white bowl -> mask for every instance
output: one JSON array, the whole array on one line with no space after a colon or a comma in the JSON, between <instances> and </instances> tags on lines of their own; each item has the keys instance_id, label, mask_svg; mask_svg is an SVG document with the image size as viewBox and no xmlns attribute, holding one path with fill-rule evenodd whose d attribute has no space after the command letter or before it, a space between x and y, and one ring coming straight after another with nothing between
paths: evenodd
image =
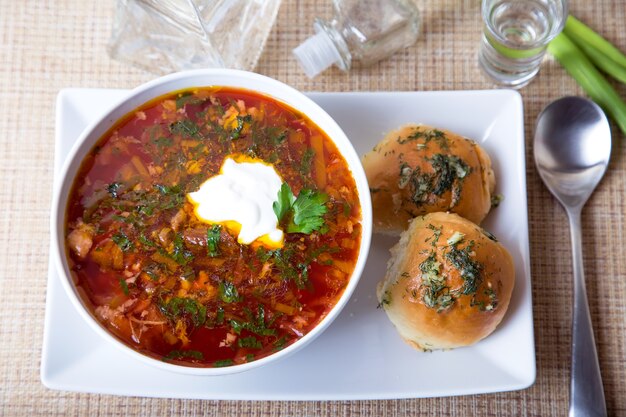
<instances>
[{"instance_id":1,"label":"white bowl","mask_svg":"<svg viewBox=\"0 0 626 417\"><path fill-rule=\"evenodd\" d=\"M368 184L359 157L345 134L335 121L319 106L300 92L276 80L257 74L243 71L220 69L208 69L176 73L159 78L134 89L129 96L85 129L73 147L54 186L51 221L52 245L51 252L65 291L83 319L104 339L135 358L160 369L188 374L213 376L236 373L262 366L285 357L304 347L323 332L339 314L351 296L361 276L369 250L372 228L372 211ZM121 118L146 102L171 92L183 89L204 86L223 86L238 87L263 93L285 103L306 115L327 134L347 161L356 183L361 206L362 220L362 234L359 254L354 271L340 299L327 315L308 333L290 346L273 354L249 363L217 368L204 368L171 364L140 353L118 339L95 317L78 292L68 265L65 243L65 216L68 197L76 174L84 158L99 139Z\"/></svg>"}]
</instances>

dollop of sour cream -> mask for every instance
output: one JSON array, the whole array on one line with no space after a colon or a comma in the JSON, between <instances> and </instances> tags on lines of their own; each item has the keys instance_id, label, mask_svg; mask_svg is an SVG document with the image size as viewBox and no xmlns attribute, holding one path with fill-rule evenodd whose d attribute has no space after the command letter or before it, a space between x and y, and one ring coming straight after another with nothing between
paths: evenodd
<instances>
[{"instance_id":1,"label":"dollop of sour cream","mask_svg":"<svg viewBox=\"0 0 626 417\"><path fill-rule=\"evenodd\" d=\"M278 226L278 221L273 209L273 204L276 200L283 181L272 165L265 162L243 157L235 159L229 156L224 161L219 174L207 179L196 192L187 194L187 198L194 204L196 217L209 224L222 224L238 236L238 242L242 244L250 244L258 239L265 247L278 248L283 246L284 236L283 232Z\"/></svg>"}]
</instances>

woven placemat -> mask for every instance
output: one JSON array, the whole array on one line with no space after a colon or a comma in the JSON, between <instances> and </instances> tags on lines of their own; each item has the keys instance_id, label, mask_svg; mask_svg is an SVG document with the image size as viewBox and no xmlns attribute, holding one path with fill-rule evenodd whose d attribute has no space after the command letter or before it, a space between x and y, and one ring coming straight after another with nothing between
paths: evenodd
<instances>
[{"instance_id":1,"label":"woven placemat","mask_svg":"<svg viewBox=\"0 0 626 417\"><path fill-rule=\"evenodd\" d=\"M50 2L0 0L0 199L0 415L13 416L139 416L162 415L189 416L201 415L376 416L389 415L452 416L566 416L568 404L571 278L568 226L564 212L542 185L532 163L530 141L536 116L549 101L565 95L584 94L555 61L547 59L537 79L521 91L524 100L527 143L527 170L534 316L537 357L537 382L524 391L476 396L392 401L314 402L269 402L199 401L134 398L52 391L42 386L39 375L49 248L48 226L53 159L55 94L64 87L132 88L154 76L108 59L105 49L112 22L113 2L89 2L69 0ZM289 52L311 33L314 16L328 17L332 14L331 0L285 0L256 70L305 91L452 90L492 88L476 66L476 50L481 32L478 0L418 0L423 16L423 33L416 45L370 68L358 68L346 74L334 69L308 81ZM626 138L615 130L613 159L608 173L583 213L584 258L591 309L610 416L626 416L626 203ZM571 11L626 51L626 4L625 0L571 1ZM626 97L626 88L618 88L622 97Z\"/></svg>"}]
</instances>

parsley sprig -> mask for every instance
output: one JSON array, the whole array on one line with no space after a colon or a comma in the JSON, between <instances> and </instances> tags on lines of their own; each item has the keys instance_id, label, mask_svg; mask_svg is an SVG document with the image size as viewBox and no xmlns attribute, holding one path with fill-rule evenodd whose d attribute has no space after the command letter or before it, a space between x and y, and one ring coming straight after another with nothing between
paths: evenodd
<instances>
[{"instance_id":1,"label":"parsley sprig","mask_svg":"<svg viewBox=\"0 0 626 417\"><path fill-rule=\"evenodd\" d=\"M309 189L302 189L298 196L295 197L289 185L285 181L282 185L278 193L277 200L273 203L273 208L279 222L285 221L288 233L301 233L308 234L318 230L323 230L324 222L323 216L327 212L327 208L325 204L328 200L328 196L323 193Z\"/></svg>"},{"instance_id":2,"label":"parsley sprig","mask_svg":"<svg viewBox=\"0 0 626 417\"><path fill-rule=\"evenodd\" d=\"M221 225L212 225L207 231L206 241L207 245L207 252L208 256L212 257L216 257L220 255L219 244L221 236Z\"/></svg>"}]
</instances>

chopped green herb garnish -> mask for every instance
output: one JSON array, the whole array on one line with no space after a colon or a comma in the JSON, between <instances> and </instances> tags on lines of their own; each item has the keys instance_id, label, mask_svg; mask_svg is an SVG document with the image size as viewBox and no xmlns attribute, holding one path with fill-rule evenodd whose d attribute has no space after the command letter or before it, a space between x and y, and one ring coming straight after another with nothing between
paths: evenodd
<instances>
[{"instance_id":1,"label":"chopped green herb garnish","mask_svg":"<svg viewBox=\"0 0 626 417\"><path fill-rule=\"evenodd\" d=\"M459 182L457 185L452 188L452 194L451 207L453 207L457 205L461 198L462 187L462 183Z\"/></svg>"},{"instance_id":2,"label":"chopped green herb garnish","mask_svg":"<svg viewBox=\"0 0 626 417\"><path fill-rule=\"evenodd\" d=\"M297 267L297 269L299 272L298 277L295 282L297 287L300 289L304 289L309 283L308 273L309 265L308 263L299 263Z\"/></svg>"},{"instance_id":3,"label":"chopped green herb garnish","mask_svg":"<svg viewBox=\"0 0 626 417\"><path fill-rule=\"evenodd\" d=\"M332 247L328 245L324 244L319 247L312 250L307 256L307 262L312 262L316 260L323 253L330 253L328 254L336 253L341 251L341 248L337 247Z\"/></svg>"},{"instance_id":4,"label":"chopped green herb garnish","mask_svg":"<svg viewBox=\"0 0 626 417\"><path fill-rule=\"evenodd\" d=\"M423 172L419 166L413 169L405 162L401 162L400 166L399 187L403 188L410 184L412 195L411 199L416 205L420 205L428 200L429 195L433 194L440 196L450 190L452 194L452 199L451 206L455 206L459 201L462 184L462 180L471 172L471 168L461 159L452 155L435 154L432 158L427 158L433 168L434 173Z\"/></svg>"},{"instance_id":5,"label":"chopped green herb garnish","mask_svg":"<svg viewBox=\"0 0 626 417\"><path fill-rule=\"evenodd\" d=\"M256 254L257 258L262 262L266 262L272 257L274 252L270 250L265 249L265 248L261 246L257 248Z\"/></svg>"},{"instance_id":6,"label":"chopped green herb garnish","mask_svg":"<svg viewBox=\"0 0 626 417\"><path fill-rule=\"evenodd\" d=\"M282 337L274 342L273 343L274 350L277 351L282 349L285 347L287 340L285 336L282 336Z\"/></svg>"},{"instance_id":7,"label":"chopped green herb garnish","mask_svg":"<svg viewBox=\"0 0 626 417\"><path fill-rule=\"evenodd\" d=\"M299 169L301 174L304 175L309 175L311 171L311 167L313 159L315 155L315 151L311 148L307 148L303 153Z\"/></svg>"},{"instance_id":8,"label":"chopped green herb garnish","mask_svg":"<svg viewBox=\"0 0 626 417\"><path fill-rule=\"evenodd\" d=\"M129 294L129 290L127 282L121 277L119 279L119 283L124 295L128 296Z\"/></svg>"},{"instance_id":9,"label":"chopped green herb garnish","mask_svg":"<svg viewBox=\"0 0 626 417\"><path fill-rule=\"evenodd\" d=\"M156 204L150 204L148 205L137 205L135 209L140 215L149 216L153 214Z\"/></svg>"},{"instance_id":10,"label":"chopped green herb garnish","mask_svg":"<svg viewBox=\"0 0 626 417\"><path fill-rule=\"evenodd\" d=\"M451 189L456 181L465 178L470 172L470 167L462 160L458 156L448 155L436 154L429 160L437 176L437 180L434 186L433 193L439 196Z\"/></svg>"},{"instance_id":11,"label":"chopped green herb garnish","mask_svg":"<svg viewBox=\"0 0 626 417\"><path fill-rule=\"evenodd\" d=\"M174 297L166 303L160 303L159 308L162 314L171 321L175 322L184 316L188 317L197 328L206 322L206 307L194 299L182 297Z\"/></svg>"},{"instance_id":12,"label":"chopped green herb garnish","mask_svg":"<svg viewBox=\"0 0 626 417\"><path fill-rule=\"evenodd\" d=\"M411 200L417 205L419 205L426 201L427 197L432 191L433 174L422 173L419 167L412 169L406 162L402 162L399 167L400 173L398 182L398 186L401 190L410 184L411 188L410 189L412 193Z\"/></svg>"},{"instance_id":13,"label":"chopped green herb garnish","mask_svg":"<svg viewBox=\"0 0 626 417\"><path fill-rule=\"evenodd\" d=\"M156 184L155 187L162 195L166 195L175 194L180 192L180 187L178 186L168 186L160 184Z\"/></svg>"},{"instance_id":14,"label":"chopped green herb garnish","mask_svg":"<svg viewBox=\"0 0 626 417\"><path fill-rule=\"evenodd\" d=\"M176 100L176 108L177 110L183 108L185 105L190 104L199 104L206 101L196 96L191 92L185 92L180 95Z\"/></svg>"},{"instance_id":15,"label":"chopped green herb garnish","mask_svg":"<svg viewBox=\"0 0 626 417\"><path fill-rule=\"evenodd\" d=\"M142 233L143 234L140 234L138 238L139 242L143 244L144 246L153 247L157 247L157 244L149 239Z\"/></svg>"},{"instance_id":16,"label":"chopped green herb garnish","mask_svg":"<svg viewBox=\"0 0 626 417\"><path fill-rule=\"evenodd\" d=\"M488 288L483 292L488 296L489 300L489 303L485 308L486 311L490 311L494 309L498 304L497 296L495 292L492 288Z\"/></svg>"},{"instance_id":17,"label":"chopped green herb garnish","mask_svg":"<svg viewBox=\"0 0 626 417\"><path fill-rule=\"evenodd\" d=\"M245 116L236 116L237 125L232 131L230 135L230 139L233 140L240 138L243 129L246 122L248 123L252 122L252 118L250 114Z\"/></svg>"},{"instance_id":18,"label":"chopped green herb garnish","mask_svg":"<svg viewBox=\"0 0 626 417\"><path fill-rule=\"evenodd\" d=\"M432 241L431 242L431 246L435 247L441 235L442 231L442 227L438 228L431 224L428 224L427 228L433 231ZM427 242L432 238L427 238L426 241Z\"/></svg>"},{"instance_id":19,"label":"chopped green herb garnish","mask_svg":"<svg viewBox=\"0 0 626 417\"><path fill-rule=\"evenodd\" d=\"M483 301L476 301L476 294L472 296L471 303L470 301L470 306L477 306L482 311L493 311L497 307L498 303L496 292L491 288L486 288L482 293L487 296L489 300L488 305Z\"/></svg>"},{"instance_id":20,"label":"chopped green herb garnish","mask_svg":"<svg viewBox=\"0 0 626 417\"><path fill-rule=\"evenodd\" d=\"M212 257L216 257L220 255L219 245L221 232L221 225L212 225L207 231L206 244L207 242L207 252L208 256Z\"/></svg>"},{"instance_id":21,"label":"chopped green herb garnish","mask_svg":"<svg viewBox=\"0 0 626 417\"><path fill-rule=\"evenodd\" d=\"M221 367L232 366L234 363L235 362L231 359L223 359L225 360L220 360L216 361L213 363L214 367Z\"/></svg>"},{"instance_id":22,"label":"chopped green herb garnish","mask_svg":"<svg viewBox=\"0 0 626 417\"><path fill-rule=\"evenodd\" d=\"M273 320L268 323L265 322L265 311L263 305L259 303L257 314L255 315L247 308L244 309L248 318L248 321L242 321L231 319L229 323L236 334L240 334L242 330L247 330L261 336L276 335L276 330L268 327Z\"/></svg>"},{"instance_id":23,"label":"chopped green herb garnish","mask_svg":"<svg viewBox=\"0 0 626 417\"><path fill-rule=\"evenodd\" d=\"M433 191L433 176L430 174L422 173L418 166L416 167L411 178L412 194L411 200L417 205L419 205L427 201L429 196Z\"/></svg>"},{"instance_id":24,"label":"chopped green herb garnish","mask_svg":"<svg viewBox=\"0 0 626 417\"><path fill-rule=\"evenodd\" d=\"M259 349L263 348L262 347L262 343L253 336L248 336L250 337L239 338L238 341L238 346L242 348Z\"/></svg>"},{"instance_id":25,"label":"chopped green herb garnish","mask_svg":"<svg viewBox=\"0 0 626 417\"><path fill-rule=\"evenodd\" d=\"M448 260L459 272L464 282L462 292L462 294L468 295L475 294L482 279L481 274L482 265L472 258L472 244L471 243L461 250L455 244L445 256Z\"/></svg>"},{"instance_id":26,"label":"chopped green herb garnish","mask_svg":"<svg viewBox=\"0 0 626 417\"><path fill-rule=\"evenodd\" d=\"M440 148L445 150L449 148L448 140L443 131L435 129L429 130L421 130L421 128L416 128L413 133L404 138L400 137L396 140L400 144L404 144L422 138L424 139L424 145L431 141L435 141L439 144Z\"/></svg>"},{"instance_id":27,"label":"chopped green herb garnish","mask_svg":"<svg viewBox=\"0 0 626 417\"><path fill-rule=\"evenodd\" d=\"M109 194L114 198L118 198L119 194L119 190L122 185L122 184L118 182L114 182L109 184L106 188Z\"/></svg>"},{"instance_id":28,"label":"chopped green herb garnish","mask_svg":"<svg viewBox=\"0 0 626 417\"><path fill-rule=\"evenodd\" d=\"M111 218L115 221L120 221L124 223L132 223L133 218L130 216L113 215Z\"/></svg>"},{"instance_id":29,"label":"chopped green herb garnish","mask_svg":"<svg viewBox=\"0 0 626 417\"><path fill-rule=\"evenodd\" d=\"M134 248L134 244L132 242L128 237L123 231L121 231L112 236L112 238L113 242L117 244L117 245L121 250L125 252Z\"/></svg>"},{"instance_id":30,"label":"chopped green herb garnish","mask_svg":"<svg viewBox=\"0 0 626 417\"><path fill-rule=\"evenodd\" d=\"M158 148L162 149L163 148L170 147L174 144L173 143L172 139L167 137L160 137L152 140L152 144L153 142Z\"/></svg>"},{"instance_id":31,"label":"chopped green herb garnish","mask_svg":"<svg viewBox=\"0 0 626 417\"><path fill-rule=\"evenodd\" d=\"M245 322L240 321L233 319L229 320L229 322L232 329L236 334L240 334L243 329L245 328L244 326Z\"/></svg>"},{"instance_id":32,"label":"chopped green herb garnish","mask_svg":"<svg viewBox=\"0 0 626 417\"><path fill-rule=\"evenodd\" d=\"M193 138L199 138L199 128L192 120L188 119L183 119L185 120L180 120L173 123L169 125L169 129L171 133L180 135L184 137Z\"/></svg>"},{"instance_id":33,"label":"chopped green herb garnish","mask_svg":"<svg viewBox=\"0 0 626 417\"><path fill-rule=\"evenodd\" d=\"M422 299L427 306L431 308L436 308L439 313L444 310L454 303L454 299L450 293L449 289L446 285L446 278L440 273L441 263L436 260L435 254L433 251L428 258L421 263L419 267L421 272L422 284L424 288Z\"/></svg>"},{"instance_id":34,"label":"chopped green herb garnish","mask_svg":"<svg viewBox=\"0 0 626 417\"><path fill-rule=\"evenodd\" d=\"M174 248L172 253L167 255L171 258L176 262L181 265L185 265L193 260L193 253L186 249L181 233L177 233L174 239L173 244Z\"/></svg>"},{"instance_id":35,"label":"chopped green herb garnish","mask_svg":"<svg viewBox=\"0 0 626 417\"><path fill-rule=\"evenodd\" d=\"M150 201L150 211L152 212L157 205L162 209L166 210L181 207L185 200L185 191L181 189L180 185L168 186L160 184L156 184L155 187L161 195L161 197L155 201Z\"/></svg>"},{"instance_id":36,"label":"chopped green herb garnish","mask_svg":"<svg viewBox=\"0 0 626 417\"><path fill-rule=\"evenodd\" d=\"M265 128L264 134L265 133L272 145L277 146L283 143L287 137L287 130L285 130L281 127L275 126L269 126Z\"/></svg>"},{"instance_id":37,"label":"chopped green herb garnish","mask_svg":"<svg viewBox=\"0 0 626 417\"><path fill-rule=\"evenodd\" d=\"M239 301L240 299L238 292L235 286L232 282L227 281L223 281L219 283L219 294L221 299L226 303L230 303Z\"/></svg>"},{"instance_id":38,"label":"chopped green herb garnish","mask_svg":"<svg viewBox=\"0 0 626 417\"><path fill-rule=\"evenodd\" d=\"M402 162L400 165L400 172L398 185L400 189L401 189L405 188L411 178L413 171L410 167L406 162Z\"/></svg>"},{"instance_id":39,"label":"chopped green herb garnish","mask_svg":"<svg viewBox=\"0 0 626 417\"><path fill-rule=\"evenodd\" d=\"M217 325L220 325L224 323L224 311L223 307L218 307L216 314L216 318L215 320Z\"/></svg>"},{"instance_id":40,"label":"chopped green herb garnish","mask_svg":"<svg viewBox=\"0 0 626 417\"><path fill-rule=\"evenodd\" d=\"M172 350L169 354L163 357L163 360L173 360L187 358L199 360L203 360L204 358L202 352L194 350Z\"/></svg>"},{"instance_id":41,"label":"chopped green herb garnish","mask_svg":"<svg viewBox=\"0 0 626 417\"><path fill-rule=\"evenodd\" d=\"M303 289L310 285L308 278L308 267L310 260L303 263L299 263L296 267L292 259L295 253L292 248L272 250L270 252L276 266L280 272L283 279L294 281L296 285L299 289Z\"/></svg>"}]
</instances>

